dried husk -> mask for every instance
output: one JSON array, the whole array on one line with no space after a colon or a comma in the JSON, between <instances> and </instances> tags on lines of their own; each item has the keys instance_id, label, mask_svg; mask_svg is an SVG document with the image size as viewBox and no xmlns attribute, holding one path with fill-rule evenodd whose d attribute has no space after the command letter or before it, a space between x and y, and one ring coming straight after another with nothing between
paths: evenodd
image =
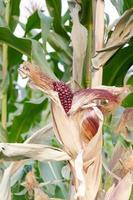
<instances>
[{"instance_id":1,"label":"dried husk","mask_svg":"<svg viewBox=\"0 0 133 200\"><path fill-rule=\"evenodd\" d=\"M80 134L79 131L78 127L74 121L73 120L71 116L67 116L64 110L60 109L60 108L56 103L52 102L52 113L54 126L56 130L56 136L58 133L60 140L64 146L65 151L73 157L74 157L80 152L81 148ZM57 138L58 140L58 135Z\"/></svg>"},{"instance_id":2,"label":"dried husk","mask_svg":"<svg viewBox=\"0 0 133 200\"><path fill-rule=\"evenodd\" d=\"M117 94L113 94L112 92L105 89L82 89L84 90L77 91L74 95L71 110L70 108L69 114L72 114L78 111L79 110L87 108L96 106L98 107L106 113L107 111L107 113L111 112L118 106L120 102L119 97Z\"/></svg>"},{"instance_id":3,"label":"dried husk","mask_svg":"<svg viewBox=\"0 0 133 200\"><path fill-rule=\"evenodd\" d=\"M80 199L85 200L91 199L94 200L97 194L99 187L101 175L102 161L102 153L101 155L102 147L102 121L100 121L100 123L98 131L96 134L84 148L84 150L79 153L76 159L72 162L72 159L70 162L73 168L72 170L74 175L75 180L76 194L73 198L76 197L76 199Z\"/></svg>"},{"instance_id":4,"label":"dried husk","mask_svg":"<svg viewBox=\"0 0 133 200\"><path fill-rule=\"evenodd\" d=\"M86 173L85 175L86 183L86 192L85 197L86 195L86 200L89 199L90 199L94 200L97 194L99 188L101 176L102 162L102 127L103 121L100 121L100 122L97 134L94 136L88 144L84 151L84 169Z\"/></svg>"}]
</instances>

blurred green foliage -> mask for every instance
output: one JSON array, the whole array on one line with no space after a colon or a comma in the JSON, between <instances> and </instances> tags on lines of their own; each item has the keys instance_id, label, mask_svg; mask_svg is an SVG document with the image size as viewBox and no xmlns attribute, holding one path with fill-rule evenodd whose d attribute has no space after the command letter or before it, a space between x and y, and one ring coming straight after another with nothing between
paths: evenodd
<instances>
[{"instance_id":1,"label":"blurred green foliage","mask_svg":"<svg viewBox=\"0 0 133 200\"><path fill-rule=\"evenodd\" d=\"M8 113L7 130L4 130L0 123L0 142L24 142L29 135L31 133L45 125L50 119L50 109L48 105L48 99L39 91L33 91L28 88L21 88L18 84L18 74L17 70L25 55L28 59L33 61L52 76L65 81L70 81L72 74L72 49L70 43L70 34L72 27L72 23L69 11L68 9L63 16L62 13L63 0L46 0L47 8L49 12L49 16L46 16L44 11L36 11L31 15L29 17L26 24L19 23L20 9L19 10L20 0L10 1L10 18L8 27L5 21L5 6L4 1L0 0L0 81L1 85L0 90L0 103L2 98L2 93L7 93L7 101ZM29 164L35 171L38 181L46 183L48 182L52 182L52 184L47 184L43 187L45 192L51 197L66 199L68 200L70 176L68 168L65 169L67 174L69 174L67 178L63 177L62 170L66 163L64 162L45 162L41 163L35 161ZM131 40L128 44L121 48L108 61L103 68L103 84L111 86L123 86L124 78L127 72L133 64L133 43ZM105 125L104 138L104 152L108 161L110 157L117 140L113 133L111 126L109 126L110 122ZM26 175L24 167L12 188L13 196L13 200L22 199L28 199L28 195L22 184ZM120 15L124 13L128 9L133 7L133 0L111 0ZM2 77L2 44L4 43L8 44L8 73L5 80ZM89 16L88 10L90 5L87 0L82 0L82 11L80 14L81 21L87 28L88 22L92 16ZM133 107L133 94L130 94L123 102L123 107ZM19 38L14 35L14 31L18 25L24 30L24 37ZM56 140L53 136L48 143L54 146L59 146ZM131 76L129 85L133 85L133 79ZM105 23L105 30L108 30L108 23ZM49 52L49 44L53 50ZM60 70L60 64L62 65L64 70ZM20 100L20 91L23 96ZM5 168L1 164L0 168ZM106 36L109 37L111 32ZM0 117L1 115L1 107L0 109Z\"/></svg>"}]
</instances>

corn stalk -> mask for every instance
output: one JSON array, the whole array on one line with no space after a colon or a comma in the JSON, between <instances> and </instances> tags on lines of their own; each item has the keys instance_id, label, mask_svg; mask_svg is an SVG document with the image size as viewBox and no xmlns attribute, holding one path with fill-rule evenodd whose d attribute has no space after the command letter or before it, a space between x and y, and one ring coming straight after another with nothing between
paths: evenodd
<instances>
[{"instance_id":1,"label":"corn stalk","mask_svg":"<svg viewBox=\"0 0 133 200\"><path fill-rule=\"evenodd\" d=\"M94 44L93 39L93 1L91 0L84 1L86 0L83 1L82 10L81 22L86 28L88 33L87 40L87 44L86 55L84 61L83 78L83 83L82 83L84 87L90 87L91 85L92 78L91 65L92 67L91 59L93 55L93 48Z\"/></svg>"},{"instance_id":2,"label":"corn stalk","mask_svg":"<svg viewBox=\"0 0 133 200\"><path fill-rule=\"evenodd\" d=\"M95 53L96 55L97 51L103 47L104 33L104 0L97 0L96 3L96 9L94 13L95 13L95 24L94 33L94 37L93 37L95 41ZM98 86L102 84L102 77L103 71L102 67L99 66L99 69L94 69L93 73L92 74L92 80L91 84L92 88Z\"/></svg>"},{"instance_id":3,"label":"corn stalk","mask_svg":"<svg viewBox=\"0 0 133 200\"><path fill-rule=\"evenodd\" d=\"M8 62L8 46L7 44L3 44L3 62L2 73L3 77L3 81L6 85L5 81L7 76ZM4 91L2 97L2 125L4 129L6 129L7 123L6 125L7 119L7 91ZM5 16L5 20L8 26L9 23L10 9L10 0L8 0L6 3Z\"/></svg>"}]
</instances>

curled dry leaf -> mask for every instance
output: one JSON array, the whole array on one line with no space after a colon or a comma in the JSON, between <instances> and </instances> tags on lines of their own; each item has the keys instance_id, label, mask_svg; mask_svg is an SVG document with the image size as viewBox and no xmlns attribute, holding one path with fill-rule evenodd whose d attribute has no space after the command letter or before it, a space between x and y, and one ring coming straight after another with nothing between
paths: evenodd
<instances>
[{"instance_id":1,"label":"curled dry leaf","mask_svg":"<svg viewBox=\"0 0 133 200\"><path fill-rule=\"evenodd\" d=\"M129 148L127 149L123 147L120 143L116 143L118 144L116 145L110 162L109 165L110 170L116 175L121 178L123 178L128 172L133 171L133 150Z\"/></svg>"},{"instance_id":2,"label":"curled dry leaf","mask_svg":"<svg viewBox=\"0 0 133 200\"><path fill-rule=\"evenodd\" d=\"M50 198L39 188L34 188L34 200L50 200Z\"/></svg>"},{"instance_id":3,"label":"curled dry leaf","mask_svg":"<svg viewBox=\"0 0 133 200\"><path fill-rule=\"evenodd\" d=\"M35 175L33 171L31 171L27 173L25 180L25 186L28 192L30 198L33 198L34 195L34 200L49 200L49 199L48 195L46 195L39 185L38 181L36 179Z\"/></svg>"},{"instance_id":4,"label":"curled dry leaf","mask_svg":"<svg viewBox=\"0 0 133 200\"><path fill-rule=\"evenodd\" d=\"M41 144L41 143L45 144L46 143L44 142L49 143L47 142L49 138L51 138L52 133L53 135L52 128L52 123L50 123L45 126L36 131L28 138L26 139L24 143L28 144L26 143L32 143Z\"/></svg>"},{"instance_id":5,"label":"curled dry leaf","mask_svg":"<svg viewBox=\"0 0 133 200\"><path fill-rule=\"evenodd\" d=\"M11 192L10 185L10 181L9 177L11 176L12 166L11 164L7 169L5 169L2 180L0 184L0 199L3 200L11 200Z\"/></svg>"},{"instance_id":6,"label":"curled dry leaf","mask_svg":"<svg viewBox=\"0 0 133 200\"><path fill-rule=\"evenodd\" d=\"M72 30L71 35L72 44L73 48L73 79L77 81L79 85L81 84L82 76L82 72L84 59L86 54L87 42L87 30L80 22L79 17L80 5L76 3L75 7L73 8L70 7L72 20L73 22Z\"/></svg>"},{"instance_id":7,"label":"curled dry leaf","mask_svg":"<svg viewBox=\"0 0 133 200\"><path fill-rule=\"evenodd\" d=\"M126 148L123 147L125 146L123 146L118 142L115 146L114 151L113 149L113 153L109 164L109 169L111 170L115 167L116 163L118 163L120 158L124 156L122 155L126 152Z\"/></svg>"},{"instance_id":8,"label":"curled dry leaf","mask_svg":"<svg viewBox=\"0 0 133 200\"><path fill-rule=\"evenodd\" d=\"M131 192L133 183L133 173L131 172L129 172L124 178L120 180L118 184L116 186L114 185L110 188L109 189L106 194L105 196L105 200L128 200L130 197Z\"/></svg>"},{"instance_id":9,"label":"curled dry leaf","mask_svg":"<svg viewBox=\"0 0 133 200\"><path fill-rule=\"evenodd\" d=\"M116 132L116 133L123 134L125 135L127 139L130 139L131 137L131 132L133 129L133 108L127 108L129 109L125 109L117 125Z\"/></svg>"},{"instance_id":10,"label":"curled dry leaf","mask_svg":"<svg viewBox=\"0 0 133 200\"><path fill-rule=\"evenodd\" d=\"M132 16L133 14L133 9L129 9L131 10L128 10L123 14L118 22L115 27L115 30L113 32L106 45L105 48L102 49L98 51L98 52L92 60L93 67L96 69L98 69L104 65L113 55L116 51L126 43L128 42L131 37L133 37L133 28L132 30L133 22Z\"/></svg>"},{"instance_id":11,"label":"curled dry leaf","mask_svg":"<svg viewBox=\"0 0 133 200\"><path fill-rule=\"evenodd\" d=\"M33 197L33 192L34 188L38 187L39 185L39 184L36 179L35 175L33 171L29 171L26 175L25 180L25 184L26 190L27 190L30 197Z\"/></svg>"},{"instance_id":12,"label":"curled dry leaf","mask_svg":"<svg viewBox=\"0 0 133 200\"><path fill-rule=\"evenodd\" d=\"M101 89L106 91L106 90L112 94L113 95L118 97L118 101L121 103L124 98L130 93L131 93L131 91L130 86L127 85L123 87L110 86L106 86L103 85L98 87L94 88L96 89Z\"/></svg>"},{"instance_id":13,"label":"curled dry leaf","mask_svg":"<svg viewBox=\"0 0 133 200\"><path fill-rule=\"evenodd\" d=\"M35 160L41 160L39 161L46 160L66 160L70 159L70 158L67 153L66 153L62 150L57 148L53 148L49 146L45 145L35 144L21 144L1 143L0 146L0 153L2 158L6 160L18 160L29 159L31 158Z\"/></svg>"},{"instance_id":14,"label":"curled dry leaf","mask_svg":"<svg viewBox=\"0 0 133 200\"><path fill-rule=\"evenodd\" d=\"M133 171L133 151L131 150L127 150L126 152L121 155L119 159L114 166L112 170L112 172L116 174L116 175L120 177L124 177L129 171Z\"/></svg>"}]
</instances>

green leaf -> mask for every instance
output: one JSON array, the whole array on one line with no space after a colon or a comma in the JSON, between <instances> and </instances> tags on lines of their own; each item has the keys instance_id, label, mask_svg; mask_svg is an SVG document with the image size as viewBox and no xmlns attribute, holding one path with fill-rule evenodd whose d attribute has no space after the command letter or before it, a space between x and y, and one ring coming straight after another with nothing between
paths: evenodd
<instances>
[{"instance_id":1,"label":"green leaf","mask_svg":"<svg viewBox=\"0 0 133 200\"><path fill-rule=\"evenodd\" d=\"M6 23L4 17L5 19L5 10L4 1L0 0L0 26L4 26Z\"/></svg>"},{"instance_id":2,"label":"green leaf","mask_svg":"<svg viewBox=\"0 0 133 200\"><path fill-rule=\"evenodd\" d=\"M133 93L131 93L123 100L122 105L124 107L133 107Z\"/></svg>"},{"instance_id":3,"label":"green leaf","mask_svg":"<svg viewBox=\"0 0 133 200\"><path fill-rule=\"evenodd\" d=\"M39 65L42 69L43 70L48 73L48 74L54 78L56 78L51 68L50 68L48 63L45 57L45 53L42 47L41 48L41 44L35 40L32 40L32 59L34 60L35 64Z\"/></svg>"},{"instance_id":4,"label":"green leaf","mask_svg":"<svg viewBox=\"0 0 133 200\"><path fill-rule=\"evenodd\" d=\"M106 85L113 85L122 86L125 75L127 71L131 66L133 62L133 56L132 52L133 44L130 44L130 45L124 48L122 48L110 59L109 60L104 66L103 69L104 69L103 76L103 84Z\"/></svg>"},{"instance_id":5,"label":"green leaf","mask_svg":"<svg viewBox=\"0 0 133 200\"><path fill-rule=\"evenodd\" d=\"M124 4L123 5L123 11L126 11L128 9L133 8L133 1L131 0L123 0Z\"/></svg>"},{"instance_id":6,"label":"green leaf","mask_svg":"<svg viewBox=\"0 0 133 200\"><path fill-rule=\"evenodd\" d=\"M48 37L48 41L53 48L58 52L61 51L65 53L70 60L72 59L72 54L71 50L69 46L69 42L61 36L58 34L54 32L51 32Z\"/></svg>"},{"instance_id":7,"label":"green leaf","mask_svg":"<svg viewBox=\"0 0 133 200\"><path fill-rule=\"evenodd\" d=\"M46 0L47 7L51 16L53 17L53 25L55 32L56 32L64 37L69 38L69 37L65 31L62 25L61 13L61 9L62 5L61 4L61 0Z\"/></svg>"},{"instance_id":8,"label":"green leaf","mask_svg":"<svg viewBox=\"0 0 133 200\"><path fill-rule=\"evenodd\" d=\"M123 14L123 0L111 0L112 3L117 10L120 16L121 15Z\"/></svg>"},{"instance_id":9,"label":"green leaf","mask_svg":"<svg viewBox=\"0 0 133 200\"><path fill-rule=\"evenodd\" d=\"M14 66L15 65L17 65L21 63L22 61L22 53L21 53L18 51L14 49L9 47L8 50L8 63L10 68Z\"/></svg>"},{"instance_id":10,"label":"green leaf","mask_svg":"<svg viewBox=\"0 0 133 200\"><path fill-rule=\"evenodd\" d=\"M30 57L31 55L31 40L23 38L19 38L13 35L9 28L5 27L0 27L0 42L8 44L9 46L15 49L23 54L24 54Z\"/></svg>"},{"instance_id":11,"label":"green leaf","mask_svg":"<svg viewBox=\"0 0 133 200\"><path fill-rule=\"evenodd\" d=\"M46 44L48 36L50 32L51 25L52 21L52 18L44 15L40 10L38 13L38 14L40 18L41 23L41 27L42 33L41 32L42 36L43 43L45 50L46 48Z\"/></svg>"},{"instance_id":12,"label":"green leaf","mask_svg":"<svg viewBox=\"0 0 133 200\"><path fill-rule=\"evenodd\" d=\"M1 124L0 125L0 144L2 142L4 142L2 143L7 142L7 133L5 129L3 128Z\"/></svg>"},{"instance_id":13,"label":"green leaf","mask_svg":"<svg viewBox=\"0 0 133 200\"><path fill-rule=\"evenodd\" d=\"M61 162L42 162L44 163L40 163L40 174L44 181L45 182L49 181L52 182L57 181L57 183L50 184L46 185L47 189L47 192L55 197L66 199L68 199L68 192L65 186L62 181L63 179L62 175L61 174L61 170L63 166ZM60 196L58 196L57 195L56 187L57 185L60 189ZM57 194L59 195L59 193Z\"/></svg>"},{"instance_id":14,"label":"green leaf","mask_svg":"<svg viewBox=\"0 0 133 200\"><path fill-rule=\"evenodd\" d=\"M64 66L64 64L68 66L69 68L72 64L72 59L71 59L63 52L53 52L49 53L50 56L53 61L54 61L55 65L59 64L57 63L59 62L63 64Z\"/></svg>"},{"instance_id":15,"label":"green leaf","mask_svg":"<svg viewBox=\"0 0 133 200\"><path fill-rule=\"evenodd\" d=\"M40 28L40 19L38 15L38 12L37 11L35 12L29 17L26 25L26 29L25 34L26 34L30 31L35 28Z\"/></svg>"},{"instance_id":16,"label":"green leaf","mask_svg":"<svg viewBox=\"0 0 133 200\"><path fill-rule=\"evenodd\" d=\"M128 79L127 84L128 85L129 85L133 86L133 75Z\"/></svg>"},{"instance_id":17,"label":"green leaf","mask_svg":"<svg viewBox=\"0 0 133 200\"><path fill-rule=\"evenodd\" d=\"M20 142L22 141L22 137L21 137L23 133L25 133L29 131L31 127L33 127L40 122L42 110L47 108L48 100L46 99L39 104L32 103L26 102L24 103L24 107L22 113L15 117L12 123L12 126L8 128L9 131L8 140L9 138L9 142Z\"/></svg>"},{"instance_id":18,"label":"green leaf","mask_svg":"<svg viewBox=\"0 0 133 200\"><path fill-rule=\"evenodd\" d=\"M16 27L17 23L18 25L18 20L15 19L18 19L20 12L19 5L20 7L20 0L15 0L15 2L14 4L14 0L11 0L10 3L10 15L9 26L12 31L14 31Z\"/></svg>"},{"instance_id":19,"label":"green leaf","mask_svg":"<svg viewBox=\"0 0 133 200\"><path fill-rule=\"evenodd\" d=\"M121 15L127 10L133 7L133 1L131 0L111 0L112 3L115 7L120 15Z\"/></svg>"},{"instance_id":20,"label":"green leaf","mask_svg":"<svg viewBox=\"0 0 133 200\"><path fill-rule=\"evenodd\" d=\"M133 66L131 66L127 72L124 78L124 85L132 85L133 87Z\"/></svg>"},{"instance_id":21,"label":"green leaf","mask_svg":"<svg viewBox=\"0 0 133 200\"><path fill-rule=\"evenodd\" d=\"M9 84L9 74L7 72L5 79L3 79L3 81L1 85L2 89L2 93L3 95L7 93L8 88Z\"/></svg>"}]
</instances>

